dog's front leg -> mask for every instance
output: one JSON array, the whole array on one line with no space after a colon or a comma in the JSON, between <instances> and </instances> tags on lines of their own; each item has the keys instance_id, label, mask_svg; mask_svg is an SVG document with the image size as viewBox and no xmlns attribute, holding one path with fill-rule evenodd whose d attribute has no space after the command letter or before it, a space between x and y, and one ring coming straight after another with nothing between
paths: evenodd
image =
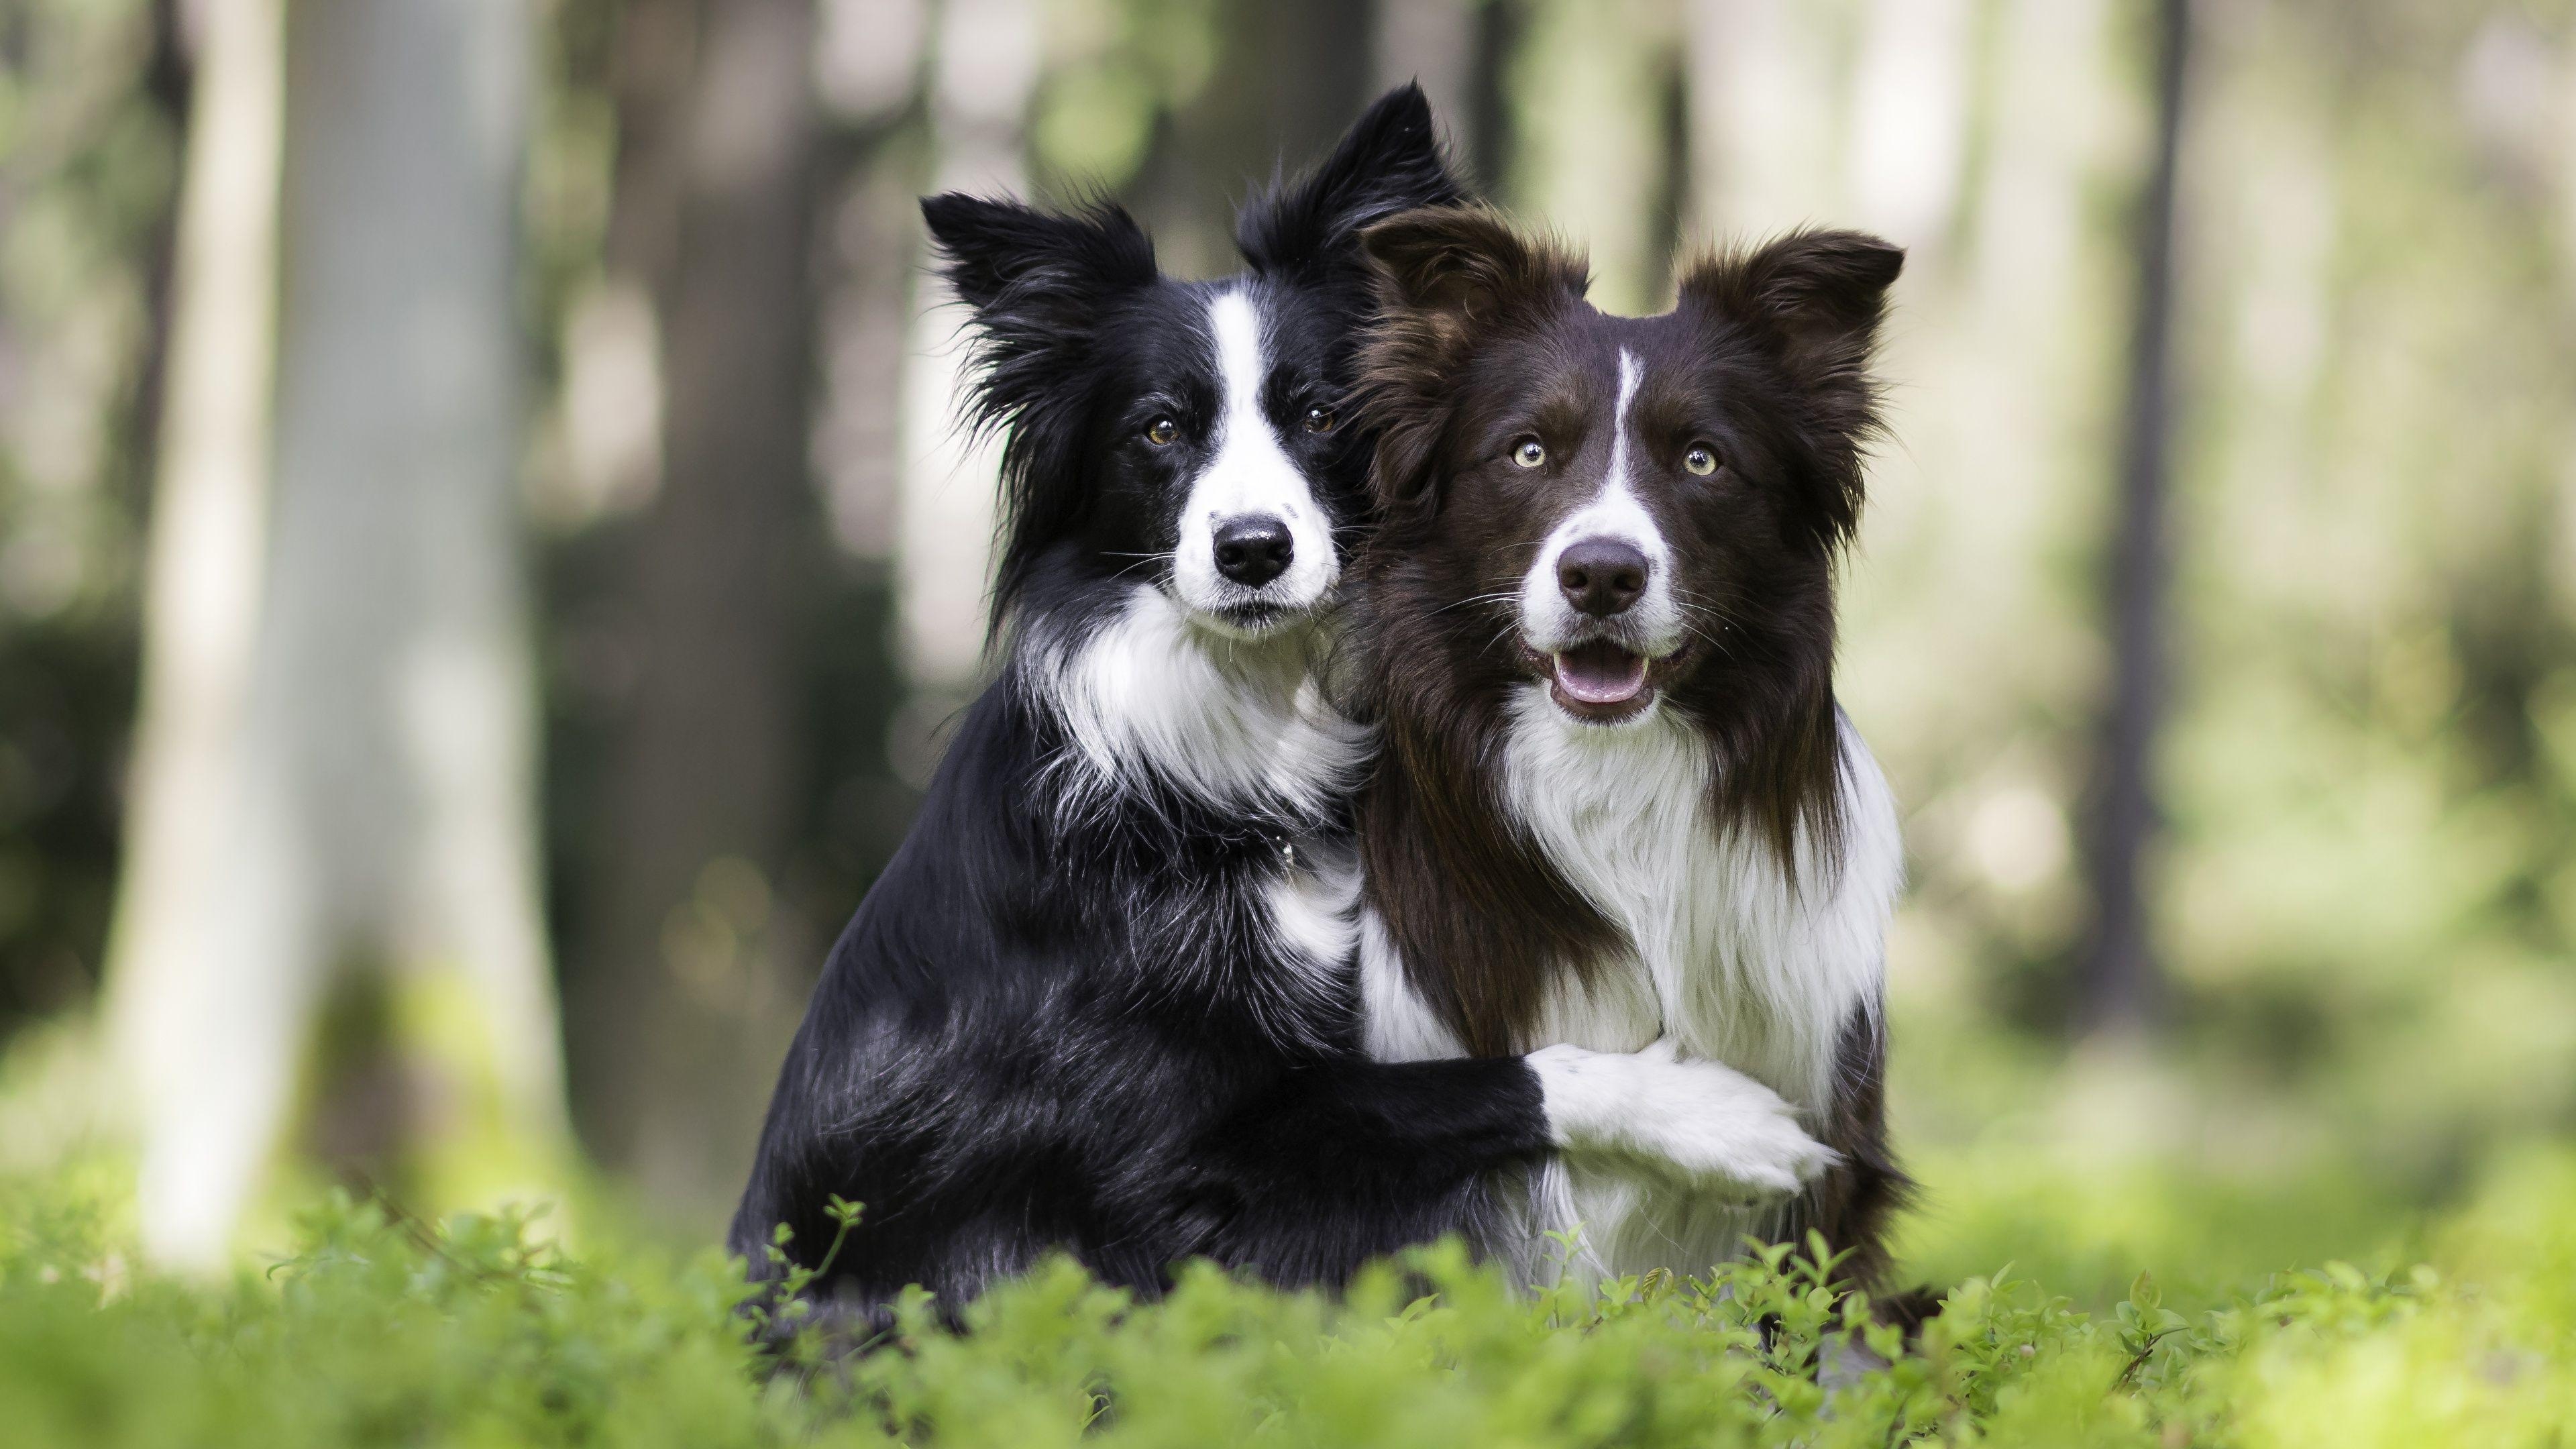
<instances>
[{"instance_id":1,"label":"dog's front leg","mask_svg":"<svg viewBox=\"0 0 2576 1449\"><path fill-rule=\"evenodd\" d=\"M1571 1157L1605 1156L1681 1176L1700 1190L1749 1203L1769 1202L1798 1193L1836 1164L1839 1156L1800 1126L1794 1107L1769 1088L1723 1063L1683 1060L1667 1038L1635 1053L1604 1053L1566 1045L1544 1047L1525 1058L1539 1077L1552 1142Z\"/></svg>"}]
</instances>

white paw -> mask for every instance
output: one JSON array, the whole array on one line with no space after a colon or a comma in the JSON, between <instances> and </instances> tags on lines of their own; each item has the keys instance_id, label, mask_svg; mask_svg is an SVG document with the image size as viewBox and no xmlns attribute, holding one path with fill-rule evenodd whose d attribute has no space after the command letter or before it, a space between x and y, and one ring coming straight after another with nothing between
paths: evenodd
<instances>
[{"instance_id":1,"label":"white paw","mask_svg":"<svg viewBox=\"0 0 2576 1449\"><path fill-rule=\"evenodd\" d=\"M1668 1042L1660 1041L1635 1054L1600 1053L1569 1046L1544 1047L1526 1058L1540 1079L1552 1138L1563 1151L1613 1154L1688 1179L1697 1187L1757 1201L1794 1195L1833 1166L1839 1156L1803 1130L1791 1105L1761 1083L1719 1063L1681 1060Z\"/></svg>"}]
</instances>

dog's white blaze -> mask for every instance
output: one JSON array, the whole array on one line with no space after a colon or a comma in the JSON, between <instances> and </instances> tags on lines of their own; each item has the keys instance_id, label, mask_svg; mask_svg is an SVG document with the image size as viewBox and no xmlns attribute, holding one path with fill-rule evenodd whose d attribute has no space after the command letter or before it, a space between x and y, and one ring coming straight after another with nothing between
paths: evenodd
<instances>
[{"instance_id":1,"label":"dog's white blaze","mask_svg":"<svg viewBox=\"0 0 2576 1449\"><path fill-rule=\"evenodd\" d=\"M1257 602L1296 611L1318 604L1340 577L1329 519L1262 408L1260 394L1269 370L1259 311L1247 290L1235 287L1211 299L1207 315L1223 402L1208 462L1192 481L1178 524L1173 573L1175 592L1191 609L1206 613ZM1214 531L1230 519L1267 514L1280 519L1290 533L1292 556L1288 570L1257 590L1239 585L1216 571ZM1202 621L1221 629L1230 628L1221 617Z\"/></svg>"},{"instance_id":2,"label":"dog's white blaze","mask_svg":"<svg viewBox=\"0 0 2576 1449\"><path fill-rule=\"evenodd\" d=\"M1034 677L1063 718L1082 763L1101 789L1129 788L1158 778L1209 801L1242 803L1281 801L1302 814L1320 817L1332 801L1354 787L1369 751L1369 732L1326 704L1308 669L1310 641L1303 631L1264 640L1211 640L1173 601L1149 585L1138 584L1111 622L1043 653Z\"/></svg>"},{"instance_id":3,"label":"dog's white blaze","mask_svg":"<svg viewBox=\"0 0 2576 1449\"><path fill-rule=\"evenodd\" d=\"M1532 646L1545 653L1572 639L1585 620L1563 597L1556 578L1562 551L1581 539L1608 538L1636 547L1649 561L1646 591L1624 616L1626 643L1653 657L1668 653L1683 641L1683 616L1671 583L1670 551L1660 528L1636 492L1632 475L1630 420L1633 401L1642 377L1642 363L1624 347L1618 356L1618 386L1612 421L1610 451L1601 487L1592 498L1560 520L1545 539L1524 581L1520 607L1523 630Z\"/></svg>"}]
</instances>

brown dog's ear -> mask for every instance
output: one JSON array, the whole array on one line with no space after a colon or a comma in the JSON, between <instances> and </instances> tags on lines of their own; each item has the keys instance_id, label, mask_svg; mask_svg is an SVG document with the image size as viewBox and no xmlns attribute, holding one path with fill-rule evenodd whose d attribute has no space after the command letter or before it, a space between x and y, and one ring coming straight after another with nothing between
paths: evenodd
<instances>
[{"instance_id":1,"label":"brown dog's ear","mask_svg":"<svg viewBox=\"0 0 2576 1449\"><path fill-rule=\"evenodd\" d=\"M1850 231L1805 231L1790 234L1749 253L1709 256L1686 268L1679 288L1685 307L1697 306L1769 338L1796 393L1796 406L1779 412L1800 440L1798 470L1818 508L1819 533L1832 548L1846 545L1855 533L1864 492L1862 452L1879 428L1877 384L1869 371L1889 288L1902 270L1902 249L1873 237Z\"/></svg>"},{"instance_id":2,"label":"brown dog's ear","mask_svg":"<svg viewBox=\"0 0 2576 1449\"><path fill-rule=\"evenodd\" d=\"M1376 501L1390 521L1425 520L1436 510L1436 455L1454 403L1457 377L1477 343L1493 328L1580 301L1587 283L1583 259L1522 235L1491 211L1474 205L1413 209L1361 232L1380 316L1363 343L1359 368L1361 417L1379 436L1370 482Z\"/></svg>"},{"instance_id":3,"label":"brown dog's ear","mask_svg":"<svg viewBox=\"0 0 2576 1449\"><path fill-rule=\"evenodd\" d=\"M1864 360L1885 310L1886 293L1902 271L1904 251L1878 238L1852 231L1802 231L1784 236L1748 254L1704 258L1687 269L1679 287L1682 295L1742 319L1769 325L1788 346L1793 358L1858 352Z\"/></svg>"},{"instance_id":4,"label":"brown dog's ear","mask_svg":"<svg viewBox=\"0 0 2576 1449\"><path fill-rule=\"evenodd\" d=\"M1486 320L1519 307L1581 297L1587 286L1584 263L1548 245L1526 238L1491 211L1477 206L1447 206L1410 210L1364 230L1361 243L1373 264L1380 304L1391 313L1402 310L1452 313L1472 321Z\"/></svg>"}]
</instances>

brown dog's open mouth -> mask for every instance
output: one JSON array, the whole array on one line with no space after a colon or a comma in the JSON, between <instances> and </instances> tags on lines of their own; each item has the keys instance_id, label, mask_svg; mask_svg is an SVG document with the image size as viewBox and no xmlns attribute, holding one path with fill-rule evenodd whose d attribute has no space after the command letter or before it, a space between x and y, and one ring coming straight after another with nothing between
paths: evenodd
<instances>
[{"instance_id":1,"label":"brown dog's open mouth","mask_svg":"<svg viewBox=\"0 0 2576 1449\"><path fill-rule=\"evenodd\" d=\"M1623 713L1641 701L1648 689L1648 662L1645 657L1605 640L1593 640L1550 655L1553 685L1561 703L1584 714L1607 715Z\"/></svg>"}]
</instances>

